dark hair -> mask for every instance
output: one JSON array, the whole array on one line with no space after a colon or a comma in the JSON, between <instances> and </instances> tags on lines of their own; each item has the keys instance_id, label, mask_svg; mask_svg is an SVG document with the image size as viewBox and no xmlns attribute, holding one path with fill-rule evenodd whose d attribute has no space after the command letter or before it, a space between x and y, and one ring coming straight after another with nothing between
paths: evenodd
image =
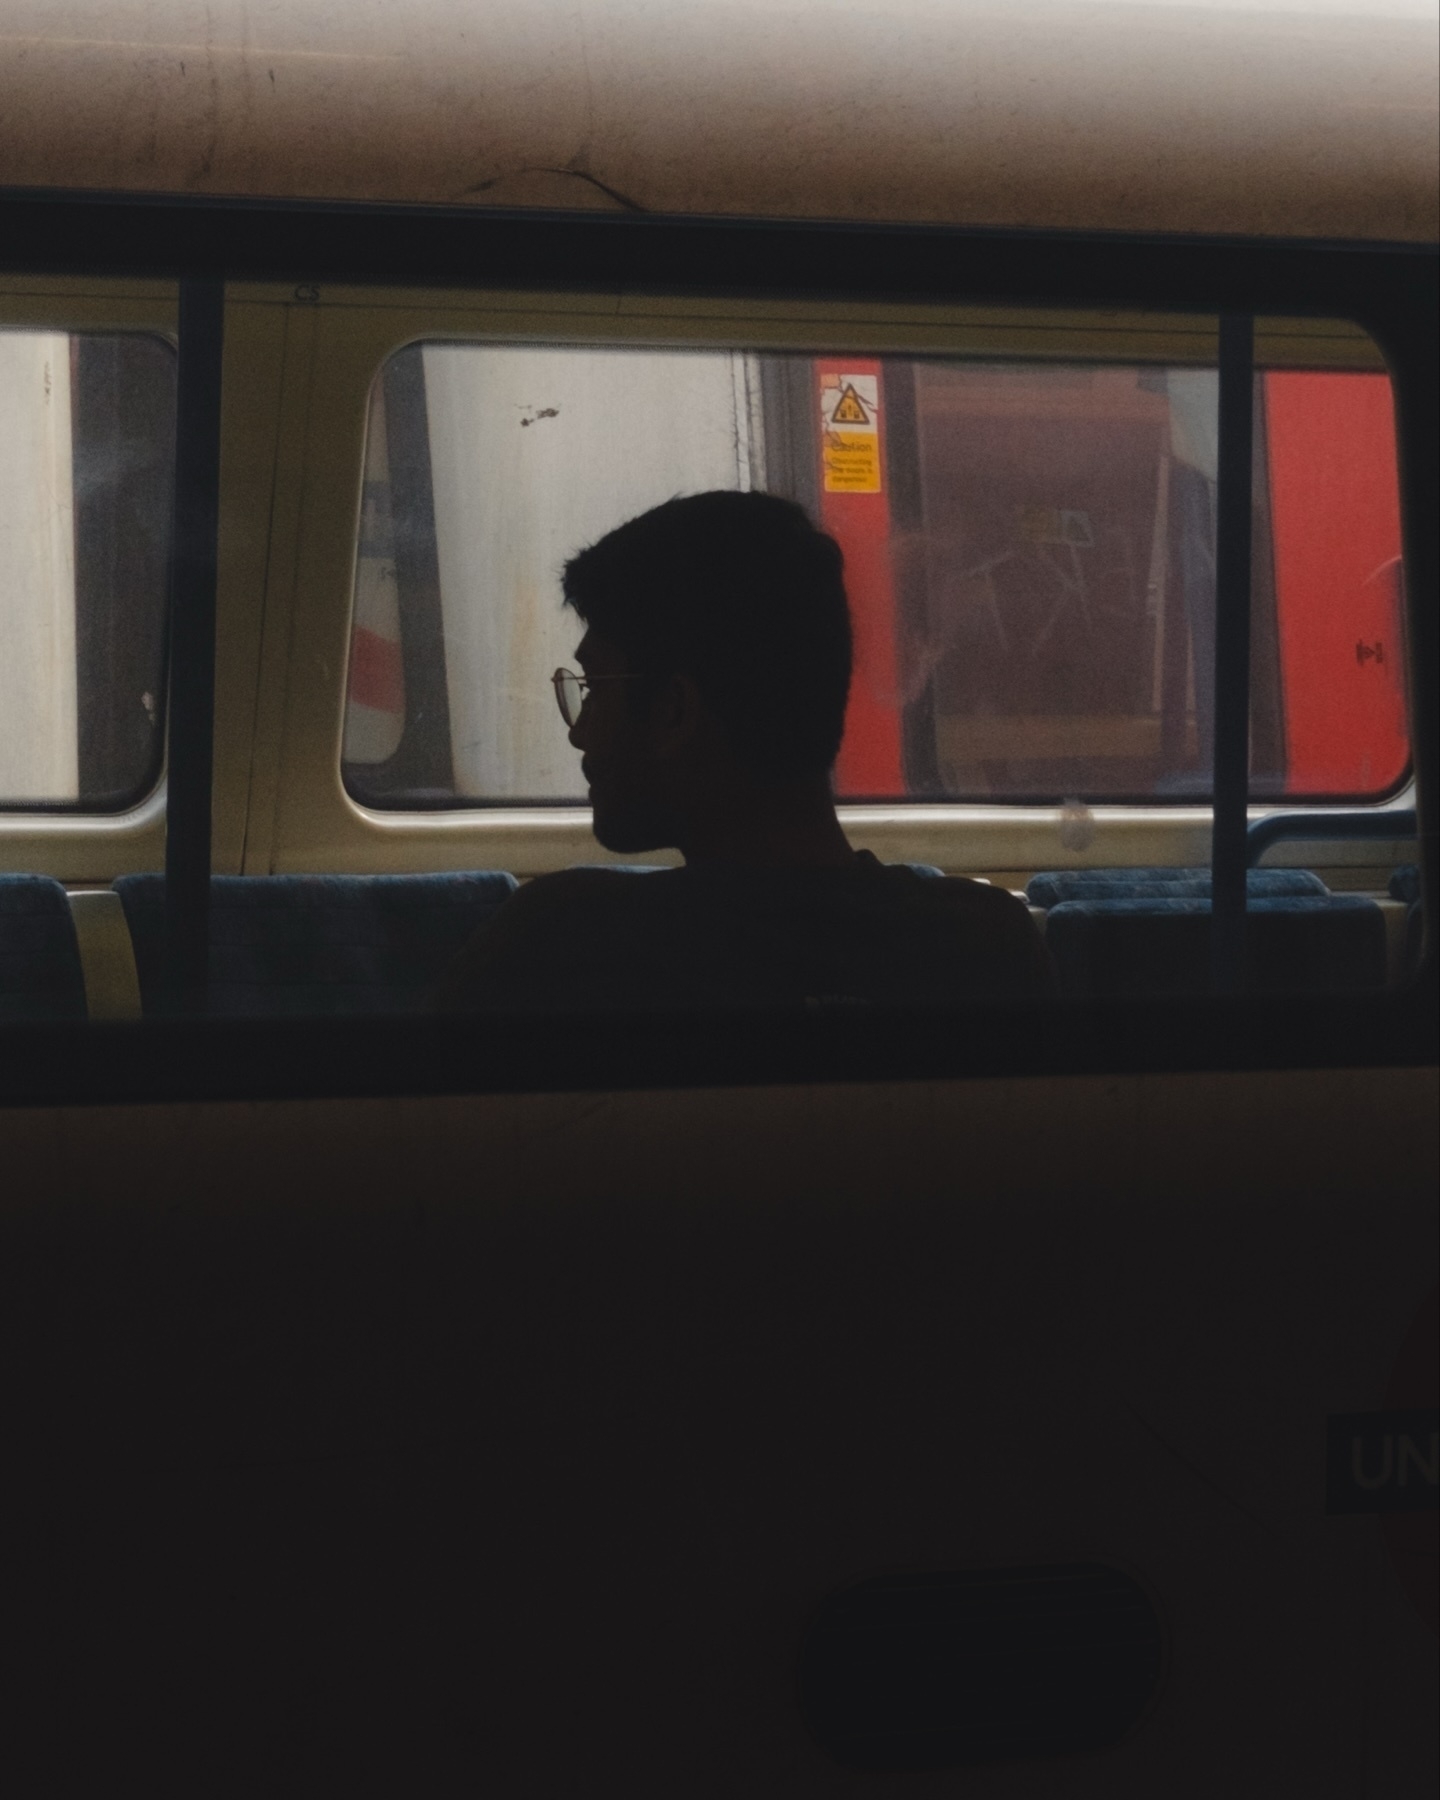
<instances>
[{"instance_id":1,"label":"dark hair","mask_svg":"<svg viewBox=\"0 0 1440 1800\"><path fill-rule=\"evenodd\" d=\"M736 756L757 772L780 778L830 769L840 746L851 672L852 644L841 549L793 502L760 492L714 491L671 500L623 524L571 559L563 569L564 598L586 624L625 653L634 672L648 675L689 674L725 728Z\"/></svg>"}]
</instances>

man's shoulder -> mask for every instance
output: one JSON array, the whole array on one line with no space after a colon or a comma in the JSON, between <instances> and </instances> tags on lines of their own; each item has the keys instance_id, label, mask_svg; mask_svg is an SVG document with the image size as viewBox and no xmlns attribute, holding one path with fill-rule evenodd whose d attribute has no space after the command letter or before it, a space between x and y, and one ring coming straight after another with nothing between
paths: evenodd
<instances>
[{"instance_id":1,"label":"man's shoulder","mask_svg":"<svg viewBox=\"0 0 1440 1800\"><path fill-rule=\"evenodd\" d=\"M1012 918L1019 917L1029 922L1029 909L1024 901L1004 887L966 877L948 877L936 885L943 889L953 904L970 908L980 917Z\"/></svg>"},{"instance_id":2,"label":"man's shoulder","mask_svg":"<svg viewBox=\"0 0 1440 1800\"><path fill-rule=\"evenodd\" d=\"M542 1004L573 989L637 914L651 910L633 904L661 876L620 867L580 866L527 879L457 955L437 991L439 1005L448 1008L483 1004ZM640 927L638 920L628 929L632 938Z\"/></svg>"},{"instance_id":3,"label":"man's shoulder","mask_svg":"<svg viewBox=\"0 0 1440 1800\"><path fill-rule=\"evenodd\" d=\"M506 903L506 911L536 913L605 901L617 897L623 899L647 889L649 883L669 872L661 869L642 869L631 866L582 865L533 877L524 883Z\"/></svg>"},{"instance_id":4,"label":"man's shoulder","mask_svg":"<svg viewBox=\"0 0 1440 1800\"><path fill-rule=\"evenodd\" d=\"M937 979L946 963L968 968L978 957L995 974L1007 970L1000 990L1009 993L1046 993L1053 988L1053 973L1038 930L1025 901L1001 886L961 876L936 878L908 871L912 881L904 887L904 914L920 928L917 941L923 941L937 957ZM892 889L900 892L902 869L893 870Z\"/></svg>"},{"instance_id":5,"label":"man's shoulder","mask_svg":"<svg viewBox=\"0 0 1440 1800\"><path fill-rule=\"evenodd\" d=\"M1008 890L983 880L963 876L927 874L908 864L881 865L892 891L901 892L918 904L964 911L977 919L1028 918L1028 910L1024 903Z\"/></svg>"}]
</instances>

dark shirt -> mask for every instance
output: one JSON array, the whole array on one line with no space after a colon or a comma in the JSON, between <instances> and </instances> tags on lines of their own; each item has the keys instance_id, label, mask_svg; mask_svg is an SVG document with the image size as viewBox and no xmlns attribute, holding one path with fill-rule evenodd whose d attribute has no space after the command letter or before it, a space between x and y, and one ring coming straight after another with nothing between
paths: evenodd
<instances>
[{"instance_id":1,"label":"dark shirt","mask_svg":"<svg viewBox=\"0 0 1440 1800\"><path fill-rule=\"evenodd\" d=\"M443 1010L543 1011L871 1004L936 1005L1049 993L1054 985L1048 957L1025 906L1004 890L961 878L937 878L860 853L850 868L790 870L687 868L642 873L584 867L534 879L511 898L455 959L436 998Z\"/></svg>"}]
</instances>

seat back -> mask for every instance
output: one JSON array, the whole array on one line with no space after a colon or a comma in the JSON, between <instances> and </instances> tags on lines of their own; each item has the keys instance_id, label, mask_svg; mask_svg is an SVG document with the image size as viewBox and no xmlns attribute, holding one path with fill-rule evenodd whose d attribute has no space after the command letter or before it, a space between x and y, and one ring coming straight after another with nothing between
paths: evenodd
<instances>
[{"instance_id":1,"label":"seat back","mask_svg":"<svg viewBox=\"0 0 1440 1800\"><path fill-rule=\"evenodd\" d=\"M1408 905L1415 905L1421 900L1421 880L1419 867L1415 864L1405 864L1394 869L1390 875L1387 889L1390 898Z\"/></svg>"},{"instance_id":2,"label":"seat back","mask_svg":"<svg viewBox=\"0 0 1440 1800\"><path fill-rule=\"evenodd\" d=\"M1204 993L1209 985L1211 904L1207 898L1065 900L1047 913L1046 940L1063 992L1075 996L1148 996ZM1380 988L1386 979L1386 936L1383 916L1377 903L1359 896L1300 895L1252 899L1247 910L1247 987L1254 992L1341 992Z\"/></svg>"},{"instance_id":3,"label":"seat back","mask_svg":"<svg viewBox=\"0 0 1440 1800\"><path fill-rule=\"evenodd\" d=\"M1424 952L1424 919L1421 877L1419 865L1407 864L1393 870L1388 883L1389 898L1406 906L1405 929L1400 961L1401 979L1408 980L1418 972Z\"/></svg>"},{"instance_id":4,"label":"seat back","mask_svg":"<svg viewBox=\"0 0 1440 1800\"><path fill-rule=\"evenodd\" d=\"M414 876L301 875L212 878L207 1010L214 1015L240 1017L372 1015L423 1012L431 989L455 954L517 887L512 875L493 871ZM164 877L151 874L123 877L115 883L131 933L146 1016L172 1014L178 1007L165 975Z\"/></svg>"},{"instance_id":5,"label":"seat back","mask_svg":"<svg viewBox=\"0 0 1440 1800\"><path fill-rule=\"evenodd\" d=\"M0 1023L83 1020L87 1017L86 994L76 934L64 887L51 877L27 875L0 875Z\"/></svg>"}]
</instances>

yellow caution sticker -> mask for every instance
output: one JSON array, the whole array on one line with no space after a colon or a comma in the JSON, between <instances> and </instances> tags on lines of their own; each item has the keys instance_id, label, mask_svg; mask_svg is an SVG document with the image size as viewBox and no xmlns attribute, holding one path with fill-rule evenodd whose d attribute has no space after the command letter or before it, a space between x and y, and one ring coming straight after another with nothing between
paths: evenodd
<instances>
[{"instance_id":1,"label":"yellow caution sticker","mask_svg":"<svg viewBox=\"0 0 1440 1800\"><path fill-rule=\"evenodd\" d=\"M878 421L879 400L877 375L838 373L823 378L820 393L823 480L826 493L881 493L882 483Z\"/></svg>"}]
</instances>

